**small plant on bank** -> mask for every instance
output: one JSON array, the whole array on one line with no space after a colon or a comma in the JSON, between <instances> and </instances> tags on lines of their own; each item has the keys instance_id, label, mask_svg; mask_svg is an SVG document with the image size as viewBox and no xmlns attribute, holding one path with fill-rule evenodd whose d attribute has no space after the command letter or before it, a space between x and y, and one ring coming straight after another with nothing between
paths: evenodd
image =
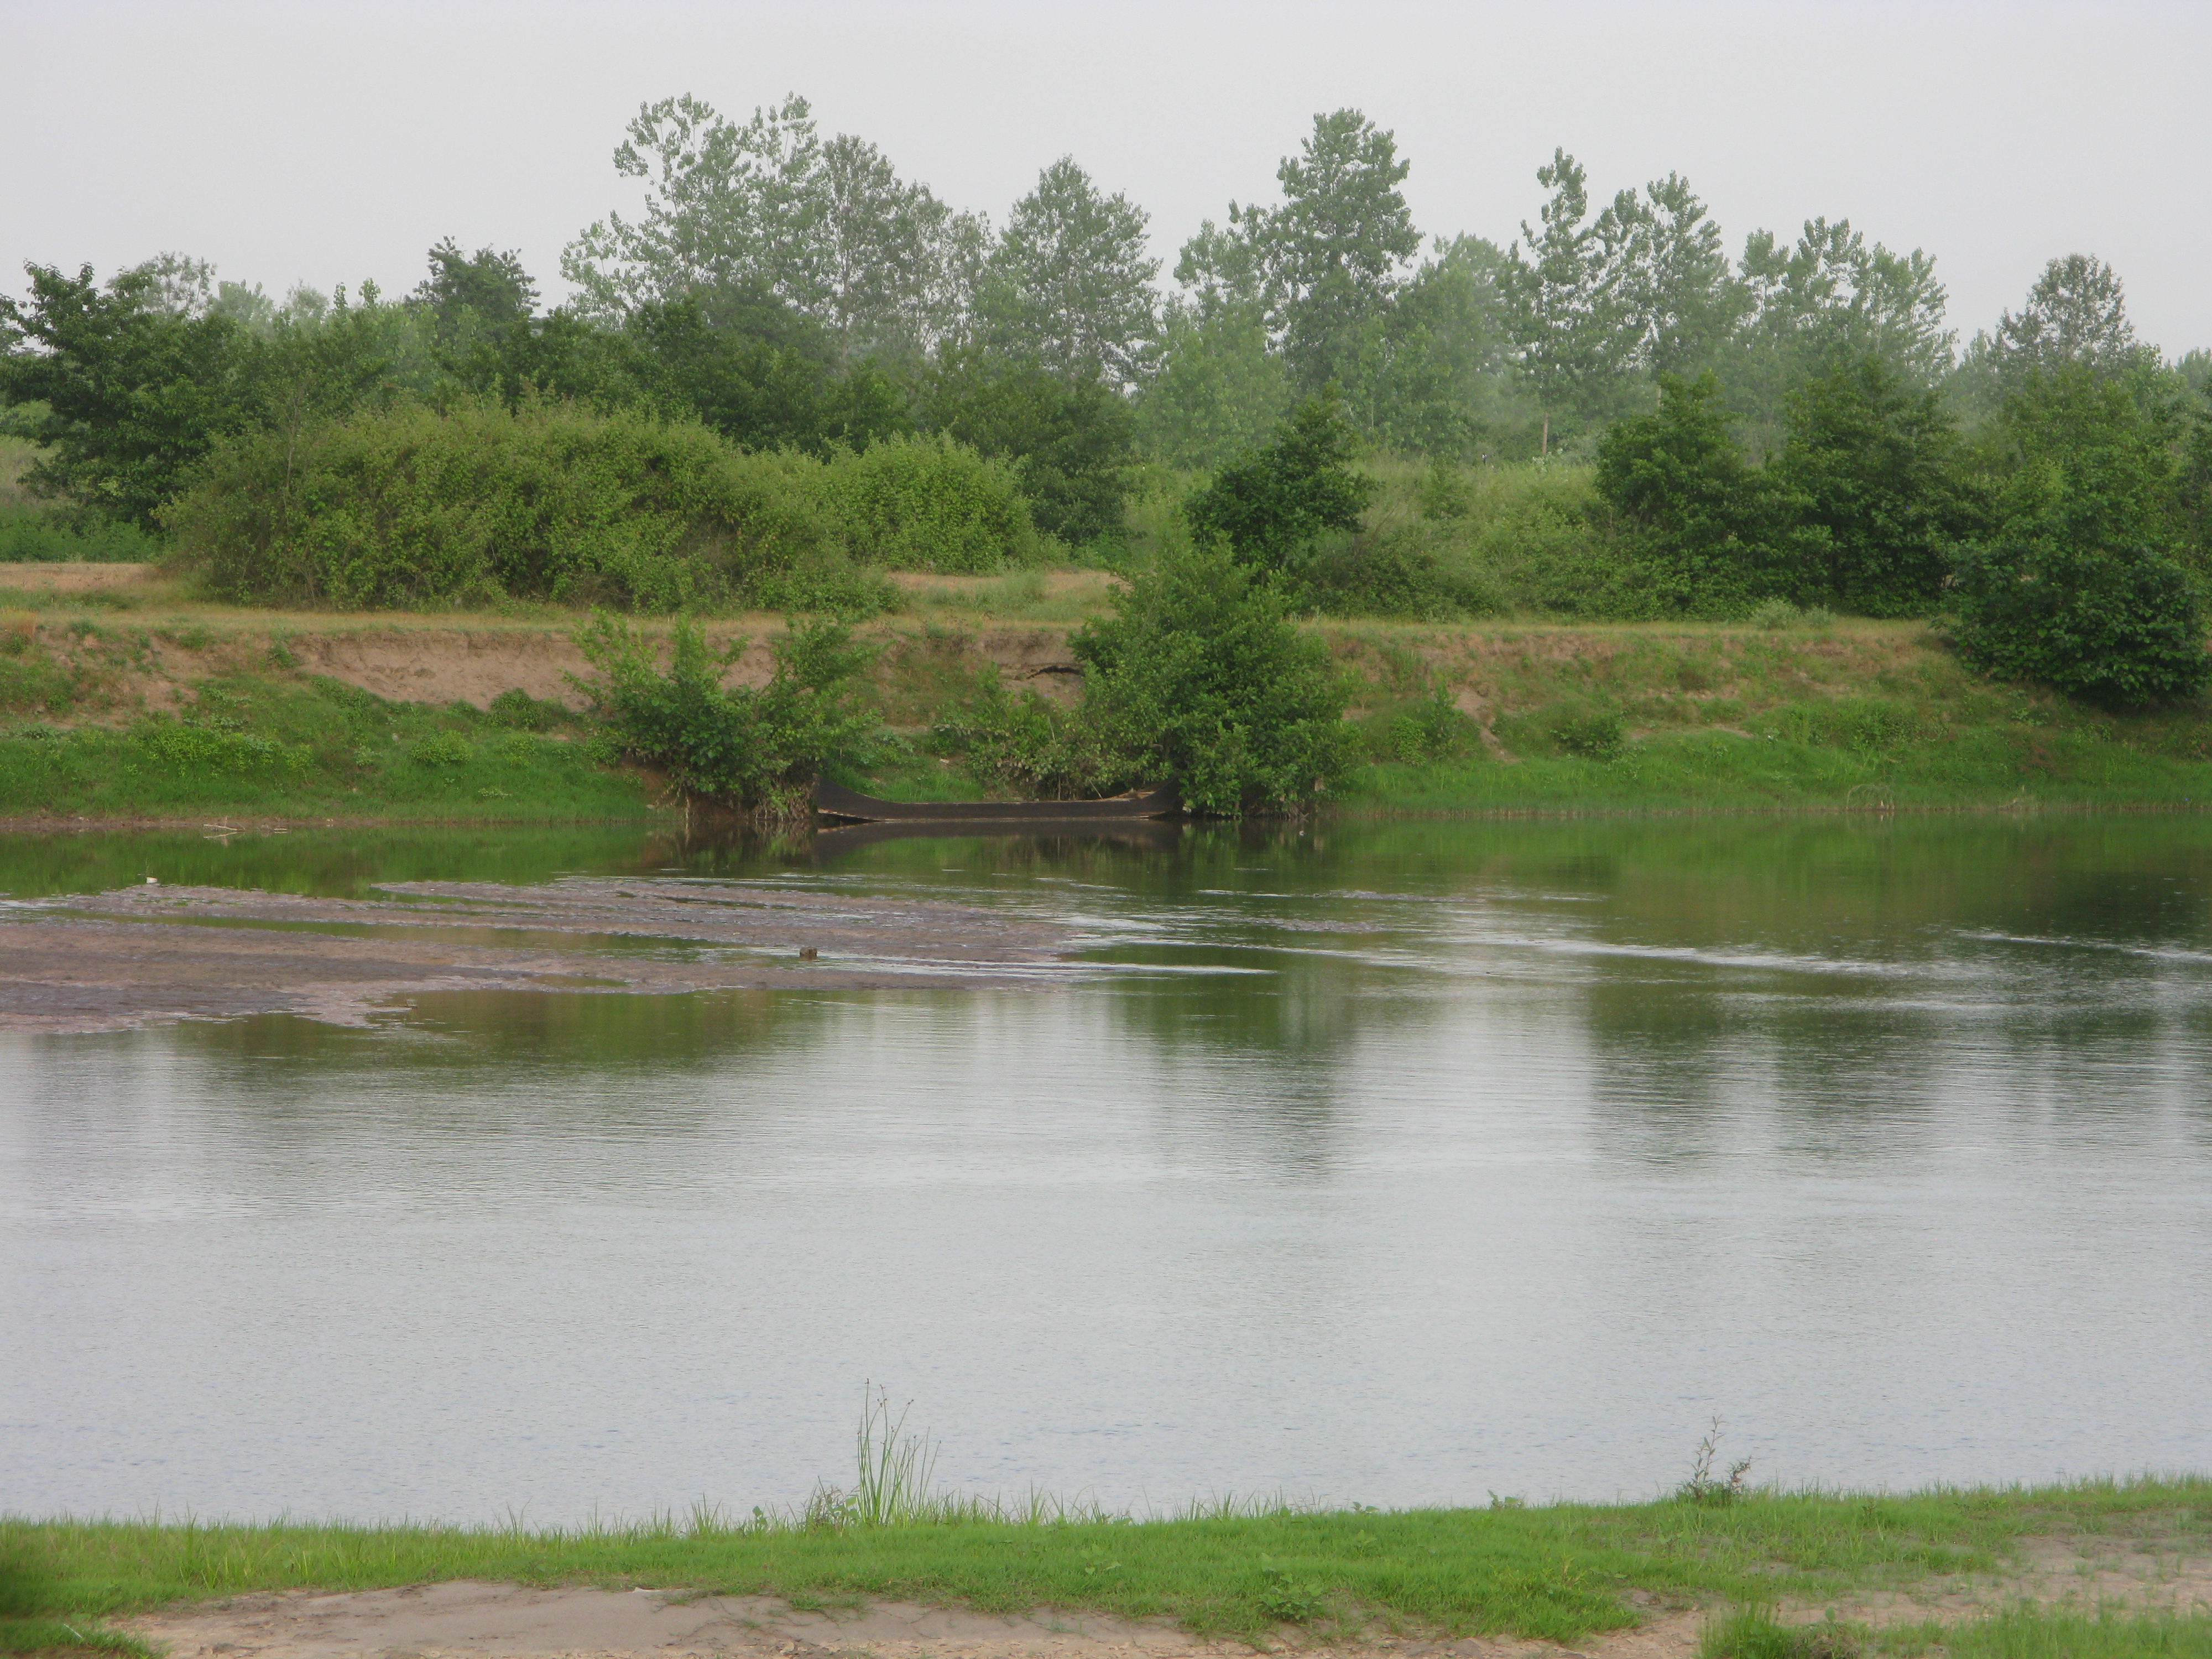
<instances>
[{"instance_id":1,"label":"small plant on bank","mask_svg":"<svg viewBox=\"0 0 2212 1659\"><path fill-rule=\"evenodd\" d=\"M1858 1659L1866 1650L1853 1632L1835 1625L1791 1626L1780 1623L1771 1607L1747 1607L1720 1618L1705 1628L1698 1650L1698 1659Z\"/></svg>"},{"instance_id":2,"label":"small plant on bank","mask_svg":"<svg viewBox=\"0 0 2212 1659\"><path fill-rule=\"evenodd\" d=\"M857 702L854 682L872 653L853 641L850 626L834 620L792 621L772 645L775 667L769 684L757 689L722 684L748 644L741 638L716 652L688 617L672 631L668 667L662 670L651 637L614 617L601 613L573 637L598 678L571 682L585 693L622 754L661 770L687 799L711 801L773 820L805 813L812 781L823 766L853 760L870 747L880 722Z\"/></svg>"},{"instance_id":3,"label":"small plant on bank","mask_svg":"<svg viewBox=\"0 0 2212 1659\"><path fill-rule=\"evenodd\" d=\"M1407 708L1391 716L1382 733L1381 750L1389 758L1410 765L1463 758L1471 750L1475 728L1474 722L1461 712L1449 687L1440 681L1432 685L1427 695Z\"/></svg>"},{"instance_id":4,"label":"small plant on bank","mask_svg":"<svg viewBox=\"0 0 2212 1659\"><path fill-rule=\"evenodd\" d=\"M1619 758L1626 747L1626 732L1620 715L1607 713L1565 713L1554 719L1550 733L1560 754L1601 762L1609 762Z\"/></svg>"},{"instance_id":5,"label":"small plant on bank","mask_svg":"<svg viewBox=\"0 0 2212 1659\"><path fill-rule=\"evenodd\" d=\"M1694 1451L1690 1475L1677 1487L1675 1496L1678 1501L1710 1507L1725 1506L1736 1503L1748 1494L1746 1480L1753 1461L1747 1457L1729 1464L1724 1476L1716 1473L1723 1429L1722 1419L1716 1416Z\"/></svg>"}]
</instances>

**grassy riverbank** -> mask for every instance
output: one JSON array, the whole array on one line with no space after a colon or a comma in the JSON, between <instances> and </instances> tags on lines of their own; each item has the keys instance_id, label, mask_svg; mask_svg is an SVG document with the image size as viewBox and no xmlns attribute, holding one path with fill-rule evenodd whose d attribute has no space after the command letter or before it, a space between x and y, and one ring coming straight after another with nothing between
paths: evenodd
<instances>
[{"instance_id":1,"label":"grassy riverbank","mask_svg":"<svg viewBox=\"0 0 2212 1659\"><path fill-rule=\"evenodd\" d=\"M2212 798L2212 704L2119 716L1971 674L1918 623L1850 623L1770 629L1716 624L1316 623L1355 686L1353 716L1369 757L1340 793L1344 809L1443 813L2197 806ZM0 817L178 819L214 812L270 819L519 823L646 818L658 793L651 780L612 768L570 708L582 662L568 638L577 617L549 609L501 616L276 614L210 605L135 567L51 568L0 596ZM866 630L880 647L872 695L894 735L867 781L884 793L923 799L974 794L976 786L931 755L930 728L972 694L977 672L994 665L1011 684L1074 696L1067 630L1105 604L1108 579L1094 572L914 582L906 611ZM753 636L740 677L764 678L774 617L714 623L713 637Z\"/></svg>"},{"instance_id":2,"label":"grassy riverbank","mask_svg":"<svg viewBox=\"0 0 2212 1659\"><path fill-rule=\"evenodd\" d=\"M1947 1598L1952 1620L1982 1606L2010 1617L1942 1635L1943 1652L1991 1654L2212 1652L2212 1625L2169 1617L2170 1645L2051 1645L2054 1613L2095 1628L2099 1586L2124 1565L2155 1604L2160 1571L2212 1546L2212 1481L2182 1480L1884 1496L1753 1493L1734 1502L1526 1505L1504 1501L1480 1510L1220 1512L1138 1522L1095 1516L989 1518L957 1506L878 1526L802 1515L736 1522L715 1514L576 1531L11 1520L0 1523L0 1554L16 1575L15 1613L49 1631L198 1598L295 1589L357 1589L461 1578L773 1595L809 1607L894 1598L1009 1613L1044 1607L1173 1621L1195 1632L1255 1643L1506 1633L1571 1644L1678 1609L1785 1608L1857 1619L1886 1606L1861 1641L1871 1651L1921 1651L1936 1635L1911 1600ZM2049 1570L2055 1550L2080 1565L2048 1572L2034 1590L2022 1575L2032 1557ZM1716 1650L1780 1654L1808 1650L1788 1645ZM34 1644L25 1624L9 1638L20 1650Z\"/></svg>"}]
</instances>

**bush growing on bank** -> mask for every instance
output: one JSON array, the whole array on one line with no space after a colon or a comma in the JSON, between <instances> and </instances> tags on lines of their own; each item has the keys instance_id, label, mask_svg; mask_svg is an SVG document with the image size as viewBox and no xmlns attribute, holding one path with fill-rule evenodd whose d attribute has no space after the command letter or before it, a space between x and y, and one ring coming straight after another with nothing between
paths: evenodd
<instances>
[{"instance_id":1,"label":"bush growing on bank","mask_svg":"<svg viewBox=\"0 0 2212 1659\"><path fill-rule=\"evenodd\" d=\"M744 453L699 424L543 403L518 410L403 406L294 434L258 432L218 444L199 482L163 512L177 541L172 559L226 597L248 602L352 608L469 605L513 596L657 611L737 605L868 614L890 607L893 595L868 563L986 570L1028 556L1036 538L1006 470L948 441L899 441L826 463L798 452Z\"/></svg>"},{"instance_id":2,"label":"bush growing on bank","mask_svg":"<svg viewBox=\"0 0 2212 1659\"><path fill-rule=\"evenodd\" d=\"M1964 548L1955 559L1955 635L1967 659L1998 676L2042 681L2092 702L2131 708L2189 696L2212 678L2200 597L2186 570L2167 553L2174 536L2165 499L2173 459L2162 423L2122 386L2071 368L2032 380L2007 408L2003 421L2017 460L2001 499L1999 527L1986 541Z\"/></svg>"},{"instance_id":3,"label":"bush growing on bank","mask_svg":"<svg viewBox=\"0 0 2212 1659\"><path fill-rule=\"evenodd\" d=\"M834 621L793 622L773 643L775 672L764 688L725 687L722 673L741 656L748 642L741 639L715 653L690 620L678 621L672 635L670 664L664 672L652 639L614 617L602 615L573 637L599 678L576 681L624 754L662 769L683 793L775 818L805 814L812 779L826 765L853 761L865 750L880 722L855 700L854 680L872 653L854 643L848 626Z\"/></svg>"},{"instance_id":4,"label":"bush growing on bank","mask_svg":"<svg viewBox=\"0 0 2212 1659\"><path fill-rule=\"evenodd\" d=\"M940 435L931 439L896 436L863 450L840 452L829 462L828 493L854 556L873 565L945 574L997 572L1012 562L1027 562L1041 552L1041 544L1012 469Z\"/></svg>"},{"instance_id":5,"label":"bush growing on bank","mask_svg":"<svg viewBox=\"0 0 2212 1659\"><path fill-rule=\"evenodd\" d=\"M1055 798L1101 794L1136 784L1173 782L1188 809L1222 816L1304 809L1317 804L1359 759L1360 738L1344 720L1349 690L1322 641L1297 629L1275 580L1253 573L1218 544L1207 548L1172 547L1114 595L1112 615L1079 629L1069 643L1086 670L1085 702L1070 713L1032 692L1015 698L987 675L974 702L933 733L940 750L962 756L978 781Z\"/></svg>"}]
</instances>

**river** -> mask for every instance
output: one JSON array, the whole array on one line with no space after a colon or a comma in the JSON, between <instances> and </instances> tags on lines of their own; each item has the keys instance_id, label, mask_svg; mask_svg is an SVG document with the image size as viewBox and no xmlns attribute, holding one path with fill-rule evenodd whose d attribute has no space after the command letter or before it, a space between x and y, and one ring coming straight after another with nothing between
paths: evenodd
<instances>
[{"instance_id":1,"label":"river","mask_svg":"<svg viewBox=\"0 0 2212 1659\"><path fill-rule=\"evenodd\" d=\"M1004 1494L1034 1489L1148 1511L1233 1493L1379 1505L1653 1496L1679 1480L1712 1419L1754 1480L1878 1488L2212 1466L2212 842L2199 817L1359 823L1100 841L897 840L851 846L691 847L618 830L0 837L0 884L18 917L155 874L161 881L362 896L381 881L738 880L850 897L923 896L1018 912L1073 929L1079 973L1036 988L739 989L663 995L489 991L416 996L356 1029L276 1014L90 1035L0 1037L0 1507L16 1512L576 1522L793 1501L846 1474L864 1385L880 1384L939 1441L942 1482Z\"/></svg>"}]
</instances>

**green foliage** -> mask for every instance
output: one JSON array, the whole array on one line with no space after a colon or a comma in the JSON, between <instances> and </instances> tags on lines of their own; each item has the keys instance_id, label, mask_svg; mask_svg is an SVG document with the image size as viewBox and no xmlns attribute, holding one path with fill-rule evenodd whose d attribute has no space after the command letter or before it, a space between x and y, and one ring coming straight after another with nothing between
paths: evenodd
<instances>
[{"instance_id":1,"label":"green foliage","mask_svg":"<svg viewBox=\"0 0 2212 1659\"><path fill-rule=\"evenodd\" d=\"M1838 1625L1781 1624L1768 1607L1755 1606L1738 1609L1711 1622L1701 1635L1698 1659L1860 1659L1866 1650L1857 1635Z\"/></svg>"},{"instance_id":2,"label":"green foliage","mask_svg":"<svg viewBox=\"0 0 2212 1659\"><path fill-rule=\"evenodd\" d=\"M1342 719L1349 692L1322 643L1295 629L1277 588L1216 546L1170 550L1115 594L1114 615L1078 631L1070 643L1086 669L1086 710L1144 777L1173 780L1192 809L1231 816L1254 811L1302 809L1321 799L1352 763L1355 738Z\"/></svg>"},{"instance_id":3,"label":"green foliage","mask_svg":"<svg viewBox=\"0 0 2212 1659\"><path fill-rule=\"evenodd\" d=\"M1955 636L1963 655L1994 676L2044 682L2094 703L2131 708L2190 696L2212 677L2199 595L2185 570L2170 556L2169 490L2173 465L2167 422L2118 382L2101 378L2085 364L2031 375L2008 404L2003 421L2014 449L2014 470L1999 495L1997 529L1984 541L1961 550L1955 562Z\"/></svg>"},{"instance_id":4,"label":"green foliage","mask_svg":"<svg viewBox=\"0 0 2212 1659\"><path fill-rule=\"evenodd\" d=\"M922 425L1013 467L1037 528L1073 547L1119 539L1133 454L1136 422L1124 398L1097 380L1064 380L1034 362L1011 362L969 349L942 352L924 377L917 394Z\"/></svg>"},{"instance_id":5,"label":"green foliage","mask_svg":"<svg viewBox=\"0 0 2212 1659\"><path fill-rule=\"evenodd\" d=\"M1550 725L1550 736L1558 753L1601 762L1615 760L1623 753L1625 744L1624 725L1618 713L1570 709L1556 714Z\"/></svg>"},{"instance_id":6,"label":"green foliage","mask_svg":"<svg viewBox=\"0 0 2212 1659\"><path fill-rule=\"evenodd\" d=\"M1139 379L1156 331L1157 297L1152 286L1160 263L1146 253L1149 215L1119 193L1104 197L1072 156L1064 156L1041 172L1036 189L1015 204L981 276L975 301L979 332L1003 358L1034 361L1072 384L1100 380L1127 386Z\"/></svg>"},{"instance_id":7,"label":"green foliage","mask_svg":"<svg viewBox=\"0 0 2212 1659\"><path fill-rule=\"evenodd\" d=\"M29 303L0 295L0 404L36 404L19 430L49 453L27 474L32 488L151 531L156 512L218 436L246 423L248 368L246 336L226 318L170 316L147 307L150 276L126 274L102 291L88 264L73 277L53 267L32 266Z\"/></svg>"},{"instance_id":8,"label":"green foliage","mask_svg":"<svg viewBox=\"0 0 2212 1659\"><path fill-rule=\"evenodd\" d=\"M230 441L212 458L204 479L167 512L179 566L203 574L216 592L242 600L347 608L479 603L507 596L605 602L655 610L744 602L870 611L888 602L879 581L853 568L820 464L799 454L741 454L699 426L665 423L625 413L599 416L569 406L532 405L520 411L467 407L447 415L409 405L313 429L295 440L271 432Z\"/></svg>"},{"instance_id":9,"label":"green foliage","mask_svg":"<svg viewBox=\"0 0 2212 1659\"><path fill-rule=\"evenodd\" d=\"M161 556L162 545L132 520L105 520L94 515L37 512L10 503L0 502L0 562L134 562L152 561Z\"/></svg>"},{"instance_id":10,"label":"green foliage","mask_svg":"<svg viewBox=\"0 0 2212 1659\"><path fill-rule=\"evenodd\" d=\"M1923 615L1935 606L1954 546L1976 527L1977 507L1962 475L1955 422L1935 392L1910 387L1881 356L1870 354L1806 384L1790 396L1790 437L1771 469L1784 490L1802 501L1802 522L1818 531L1824 542L1807 549L1820 563L1800 580L1798 599L1819 599L1859 614L1881 617Z\"/></svg>"},{"instance_id":11,"label":"green foliage","mask_svg":"<svg viewBox=\"0 0 2212 1659\"><path fill-rule=\"evenodd\" d=\"M931 747L940 754L958 757L966 774L986 790L1025 799L1062 800L1095 799L1146 781L1136 757L1115 743L1094 708L1066 708L1032 690L1012 693L994 665L980 672L972 694L932 727Z\"/></svg>"},{"instance_id":12,"label":"green foliage","mask_svg":"<svg viewBox=\"0 0 2212 1659\"><path fill-rule=\"evenodd\" d=\"M1382 757L1410 766L1463 759L1474 746L1475 724L1462 713L1449 688L1439 680L1426 694L1389 716L1372 735Z\"/></svg>"},{"instance_id":13,"label":"green foliage","mask_svg":"<svg viewBox=\"0 0 2212 1659\"><path fill-rule=\"evenodd\" d=\"M1292 402L1289 378L1278 356L1271 352L1263 317L1254 306L1201 318L1185 308L1171 313L1162 342L1160 367L1146 386L1136 414L1144 444L1152 454L1179 467L1216 467L1266 443Z\"/></svg>"},{"instance_id":14,"label":"green foliage","mask_svg":"<svg viewBox=\"0 0 2212 1659\"><path fill-rule=\"evenodd\" d=\"M863 451L840 453L830 462L828 484L854 556L869 562L896 568L948 573L991 573L1028 560L1036 552L1037 536L1012 469L944 435L919 439L894 438Z\"/></svg>"},{"instance_id":15,"label":"green foliage","mask_svg":"<svg viewBox=\"0 0 2212 1659\"><path fill-rule=\"evenodd\" d=\"M604 613L573 638L598 677L577 683L623 753L661 770L684 794L773 817L803 812L814 777L825 767L850 763L870 745L879 723L857 701L853 683L872 653L853 641L849 626L826 618L805 623L793 617L772 644L775 671L764 687L725 686L726 673L743 655L747 641L738 639L716 653L690 618L679 619L671 634L668 666L663 671L653 638Z\"/></svg>"},{"instance_id":16,"label":"green foliage","mask_svg":"<svg viewBox=\"0 0 2212 1659\"><path fill-rule=\"evenodd\" d=\"M1192 532L1201 542L1224 540L1238 562L1265 573L1293 574L1301 570L1325 532L1356 530L1375 491L1374 481L1352 466L1356 441L1333 391L1303 403L1280 426L1272 444L1224 467L1185 503Z\"/></svg>"},{"instance_id":17,"label":"green foliage","mask_svg":"<svg viewBox=\"0 0 2212 1659\"><path fill-rule=\"evenodd\" d=\"M1658 410L1616 422L1599 445L1595 483L1598 492L1624 520L1660 606L1680 615L1740 617L1759 598L1787 591L1796 580L1794 502L1782 493L1778 482L1747 464L1730 434L1733 418L1722 404L1717 380L1709 373L1692 382L1662 375Z\"/></svg>"}]
</instances>

